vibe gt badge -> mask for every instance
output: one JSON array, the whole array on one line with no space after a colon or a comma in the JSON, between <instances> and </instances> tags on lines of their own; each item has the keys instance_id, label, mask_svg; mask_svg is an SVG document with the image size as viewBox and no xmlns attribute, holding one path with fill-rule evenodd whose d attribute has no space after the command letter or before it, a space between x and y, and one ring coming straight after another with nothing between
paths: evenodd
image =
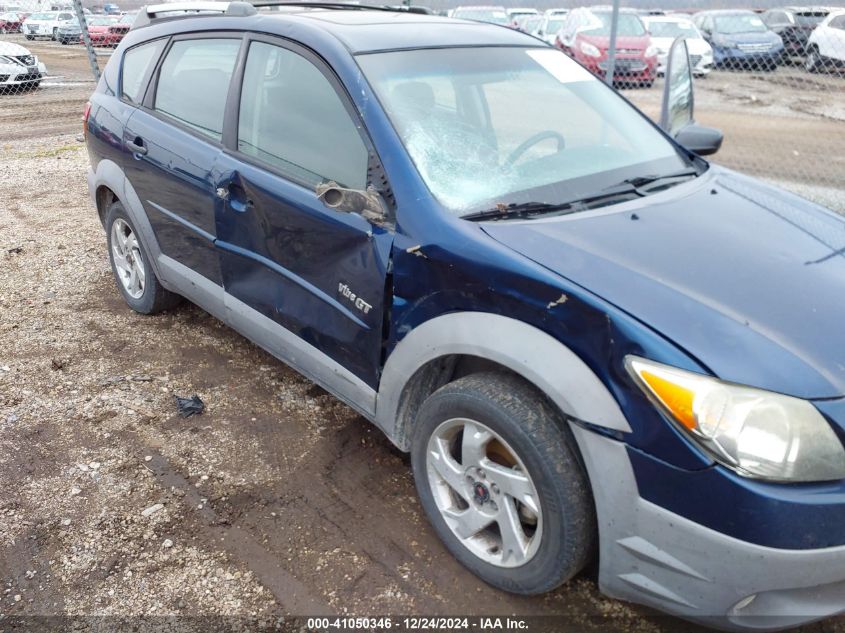
<instances>
[{"instance_id":1,"label":"vibe gt badge","mask_svg":"<svg viewBox=\"0 0 845 633\"><path fill-rule=\"evenodd\" d=\"M358 296L351 290L347 284L340 282L338 288L338 292L352 303L359 310L366 314L369 312L372 307L371 305Z\"/></svg>"}]
</instances>

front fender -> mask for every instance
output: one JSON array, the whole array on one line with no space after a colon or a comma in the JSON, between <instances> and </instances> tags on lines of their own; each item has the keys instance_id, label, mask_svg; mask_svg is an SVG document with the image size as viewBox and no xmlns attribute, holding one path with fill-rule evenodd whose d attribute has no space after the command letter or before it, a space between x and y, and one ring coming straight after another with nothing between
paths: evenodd
<instances>
[{"instance_id":1,"label":"front fender","mask_svg":"<svg viewBox=\"0 0 845 633\"><path fill-rule=\"evenodd\" d=\"M430 361L449 355L465 355L478 357L498 363L521 376L541 390L567 415L614 431L631 432L630 427L616 401L604 385L574 352L546 333L521 321L492 313L472 312L455 312L436 317L416 327L399 342L385 363L377 398L375 422L399 448L407 450L410 442L408 430L411 421L403 419L400 409L403 391L417 370Z\"/></svg>"}]
</instances>

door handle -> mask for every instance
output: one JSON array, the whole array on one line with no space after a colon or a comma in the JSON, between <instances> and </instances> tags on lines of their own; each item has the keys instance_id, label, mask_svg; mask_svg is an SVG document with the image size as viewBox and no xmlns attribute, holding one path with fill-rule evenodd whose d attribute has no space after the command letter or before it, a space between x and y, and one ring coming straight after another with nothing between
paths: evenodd
<instances>
[{"instance_id":1,"label":"door handle","mask_svg":"<svg viewBox=\"0 0 845 633\"><path fill-rule=\"evenodd\" d=\"M148 150L144 143L143 139L139 137L135 137L134 141L126 141L126 147L134 154L143 155L147 154Z\"/></svg>"}]
</instances>

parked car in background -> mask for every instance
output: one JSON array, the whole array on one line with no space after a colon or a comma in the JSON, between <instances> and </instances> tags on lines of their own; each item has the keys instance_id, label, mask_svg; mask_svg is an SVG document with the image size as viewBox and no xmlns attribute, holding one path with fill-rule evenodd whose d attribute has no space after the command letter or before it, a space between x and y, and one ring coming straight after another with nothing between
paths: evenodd
<instances>
[{"instance_id":1,"label":"parked car in background","mask_svg":"<svg viewBox=\"0 0 845 633\"><path fill-rule=\"evenodd\" d=\"M511 26L518 27L520 19L525 16L535 16L539 15L539 11L537 9L524 7L518 7L514 8L509 8L505 10L510 21Z\"/></svg>"},{"instance_id":2,"label":"parked car in background","mask_svg":"<svg viewBox=\"0 0 845 633\"><path fill-rule=\"evenodd\" d=\"M21 30L23 19L20 14L13 12L8 12L0 14L0 34L13 33L19 33Z\"/></svg>"},{"instance_id":3,"label":"parked car in background","mask_svg":"<svg viewBox=\"0 0 845 633\"><path fill-rule=\"evenodd\" d=\"M809 72L817 72L823 70L840 70L845 69L845 10L835 8L813 31L808 39L805 67Z\"/></svg>"},{"instance_id":4,"label":"parked car in background","mask_svg":"<svg viewBox=\"0 0 845 633\"><path fill-rule=\"evenodd\" d=\"M570 11L557 9L552 13L546 12L543 17L543 20L536 35L551 45L554 45L558 33L565 19L566 14Z\"/></svg>"},{"instance_id":5,"label":"parked car in background","mask_svg":"<svg viewBox=\"0 0 845 633\"><path fill-rule=\"evenodd\" d=\"M37 56L32 54L29 50L18 44L0 40L0 92L6 92L37 88L47 71L46 66L38 60Z\"/></svg>"},{"instance_id":6,"label":"parked car in background","mask_svg":"<svg viewBox=\"0 0 845 633\"><path fill-rule=\"evenodd\" d=\"M715 67L746 68L755 68L765 70L774 70L781 61L784 46L781 37L769 29L758 14L745 10L716 10L700 12L694 15L694 22L705 39L712 47Z\"/></svg>"},{"instance_id":7,"label":"parked car in background","mask_svg":"<svg viewBox=\"0 0 845 633\"><path fill-rule=\"evenodd\" d=\"M781 37L784 46L783 55L783 62L789 62L798 61L803 62L806 56L806 49L809 37L813 30L830 14L830 9L826 7L785 7L768 10L760 16L766 26Z\"/></svg>"},{"instance_id":8,"label":"parked car in background","mask_svg":"<svg viewBox=\"0 0 845 633\"><path fill-rule=\"evenodd\" d=\"M111 15L116 15L120 13L120 9L118 5L113 3L107 3L103 5L103 13Z\"/></svg>"},{"instance_id":9,"label":"parked car in background","mask_svg":"<svg viewBox=\"0 0 845 633\"><path fill-rule=\"evenodd\" d=\"M131 28L131 24L125 17L110 17L94 18L89 21L88 34L93 46L116 47Z\"/></svg>"},{"instance_id":10,"label":"parked car in background","mask_svg":"<svg viewBox=\"0 0 845 633\"><path fill-rule=\"evenodd\" d=\"M692 21L683 17L664 15L659 16L649 15L642 18L650 34L652 45L657 49L658 64L657 73L662 76L665 72L669 51L676 38L682 37L686 40L689 53L692 70L696 76L704 76L712 70L713 64L713 55L711 46L704 39Z\"/></svg>"},{"instance_id":11,"label":"parked car in background","mask_svg":"<svg viewBox=\"0 0 845 633\"><path fill-rule=\"evenodd\" d=\"M529 14L527 15L521 15L516 18L514 28L530 35L537 36L544 20L543 16L539 14Z\"/></svg>"},{"instance_id":12,"label":"parked car in background","mask_svg":"<svg viewBox=\"0 0 845 633\"><path fill-rule=\"evenodd\" d=\"M604 76L608 67L612 10L609 6L575 8L567 15L556 37L555 45L599 76ZM614 80L629 85L652 86L657 73L657 50L652 44L646 27L635 11L622 8L619 13L614 72Z\"/></svg>"},{"instance_id":13,"label":"parked car in background","mask_svg":"<svg viewBox=\"0 0 845 633\"><path fill-rule=\"evenodd\" d=\"M22 31L26 39L31 40L38 38L47 38L55 40L59 27L75 19L73 13L69 11L53 11L49 12L34 13L27 18L23 24Z\"/></svg>"},{"instance_id":14,"label":"parked car in background","mask_svg":"<svg viewBox=\"0 0 845 633\"><path fill-rule=\"evenodd\" d=\"M462 6L454 9L450 16L451 18L479 21L506 26L510 24L508 15L503 6Z\"/></svg>"},{"instance_id":15,"label":"parked car in background","mask_svg":"<svg viewBox=\"0 0 845 633\"><path fill-rule=\"evenodd\" d=\"M57 29L56 40L63 45L82 43L81 37L82 31L79 21L75 18L72 20L65 23ZM93 16L86 21L90 21L97 18L93 17Z\"/></svg>"}]
</instances>

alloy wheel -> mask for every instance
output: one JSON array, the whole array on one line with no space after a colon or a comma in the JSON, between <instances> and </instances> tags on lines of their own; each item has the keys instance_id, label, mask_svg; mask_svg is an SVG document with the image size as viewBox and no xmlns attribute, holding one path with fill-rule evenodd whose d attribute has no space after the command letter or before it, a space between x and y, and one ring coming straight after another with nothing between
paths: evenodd
<instances>
[{"instance_id":1,"label":"alloy wheel","mask_svg":"<svg viewBox=\"0 0 845 633\"><path fill-rule=\"evenodd\" d=\"M483 561L499 567L518 567L528 562L537 552L542 537L543 517L537 488L519 456L501 436L479 421L456 417L440 424L429 439L426 458L427 474L435 502L445 522L461 543Z\"/></svg>"},{"instance_id":2,"label":"alloy wheel","mask_svg":"<svg viewBox=\"0 0 845 633\"><path fill-rule=\"evenodd\" d=\"M134 299L138 299L143 295L146 282L146 273L144 264L140 251L140 246L136 236L130 226L123 219L117 218L112 225L111 238L111 252L116 274L127 294Z\"/></svg>"}]
</instances>

